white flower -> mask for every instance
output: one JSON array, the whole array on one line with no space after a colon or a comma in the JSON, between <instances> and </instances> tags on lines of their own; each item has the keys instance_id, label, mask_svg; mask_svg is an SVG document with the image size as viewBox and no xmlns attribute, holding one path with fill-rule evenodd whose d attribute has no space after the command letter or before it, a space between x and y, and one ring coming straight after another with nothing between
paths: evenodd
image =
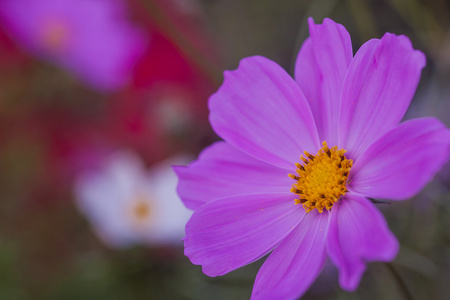
<instances>
[{"instance_id":1,"label":"white flower","mask_svg":"<svg viewBox=\"0 0 450 300\"><path fill-rule=\"evenodd\" d=\"M188 161L181 157L170 159L146 171L142 162L136 155L130 152L122 151L113 154L107 158L101 168L84 173L78 178L75 187L75 196L77 205L80 210L90 221L99 237L107 244L113 247L124 247L136 244L158 245L163 244L182 244L181 240L184 235L184 226L192 213L180 201L175 191L177 179L171 167L174 164L181 164Z\"/></svg>"}]
</instances>

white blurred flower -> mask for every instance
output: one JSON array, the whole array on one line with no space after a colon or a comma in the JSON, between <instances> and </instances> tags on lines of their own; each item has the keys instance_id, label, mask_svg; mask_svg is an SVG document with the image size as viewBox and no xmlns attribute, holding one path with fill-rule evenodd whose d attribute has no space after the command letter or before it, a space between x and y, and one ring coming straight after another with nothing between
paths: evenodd
<instances>
[{"instance_id":1,"label":"white blurred flower","mask_svg":"<svg viewBox=\"0 0 450 300\"><path fill-rule=\"evenodd\" d=\"M103 167L95 171L90 171L83 174L77 180L75 188L76 203L80 210L90 221L99 237L107 244L114 247L124 247L136 244L158 245L165 244L182 244L181 240L184 236L184 227L192 212L183 206L176 193L177 178L170 165L186 163L187 159L179 157L163 162L149 170L145 170L144 165L136 155L130 152L117 152L106 159Z\"/></svg>"}]
</instances>

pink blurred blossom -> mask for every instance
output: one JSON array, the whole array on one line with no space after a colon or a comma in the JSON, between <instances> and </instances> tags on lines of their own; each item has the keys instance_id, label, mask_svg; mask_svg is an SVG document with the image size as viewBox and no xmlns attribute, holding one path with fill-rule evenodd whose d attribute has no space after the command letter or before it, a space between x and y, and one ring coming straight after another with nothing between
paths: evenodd
<instances>
[{"instance_id":1,"label":"pink blurred blossom","mask_svg":"<svg viewBox=\"0 0 450 300\"><path fill-rule=\"evenodd\" d=\"M0 3L0 15L6 30L27 51L43 59L47 60L68 70L85 83L99 90L114 90L126 84L135 64L145 49L147 42L143 32L131 24L126 17L126 8L122 0L5 0Z\"/></svg>"}]
</instances>

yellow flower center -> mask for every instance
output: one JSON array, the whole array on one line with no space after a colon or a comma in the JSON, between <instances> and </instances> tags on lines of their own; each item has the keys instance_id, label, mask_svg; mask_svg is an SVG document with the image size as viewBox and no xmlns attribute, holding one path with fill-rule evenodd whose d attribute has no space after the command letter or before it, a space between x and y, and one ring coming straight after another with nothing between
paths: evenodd
<instances>
[{"instance_id":1,"label":"yellow flower center","mask_svg":"<svg viewBox=\"0 0 450 300\"><path fill-rule=\"evenodd\" d=\"M150 214L150 209L148 205L146 203L142 202L140 203L139 203L135 206L134 211L135 217L138 219L146 219Z\"/></svg>"},{"instance_id":2,"label":"yellow flower center","mask_svg":"<svg viewBox=\"0 0 450 300\"><path fill-rule=\"evenodd\" d=\"M139 222L145 221L151 217L152 213L152 208L150 204L150 201L145 197L141 195L138 195L137 199L135 201L132 206L132 213L133 219L134 219Z\"/></svg>"},{"instance_id":3,"label":"yellow flower center","mask_svg":"<svg viewBox=\"0 0 450 300\"><path fill-rule=\"evenodd\" d=\"M322 213L324 209L330 210L335 202L343 195L347 192L346 185L349 172L352 166L353 162L345 157L346 150L343 149L337 150L337 145L329 149L325 140L322 144L323 146L315 156L305 151L304 154L306 156L301 155L302 164L297 163L296 175L290 174L288 176L297 181L292 185L291 192L297 194L299 198L294 200L296 205L301 203L307 213L315 209Z\"/></svg>"}]
</instances>

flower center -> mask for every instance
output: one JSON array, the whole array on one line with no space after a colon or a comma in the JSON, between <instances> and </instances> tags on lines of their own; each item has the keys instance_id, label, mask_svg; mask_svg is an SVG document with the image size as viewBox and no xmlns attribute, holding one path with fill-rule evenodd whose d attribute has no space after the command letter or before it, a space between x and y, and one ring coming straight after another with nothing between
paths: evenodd
<instances>
[{"instance_id":1,"label":"flower center","mask_svg":"<svg viewBox=\"0 0 450 300\"><path fill-rule=\"evenodd\" d=\"M289 174L292 179L296 180L290 191L298 195L300 197L294 200L296 205L301 203L307 213L315 209L322 213L324 209L330 210L335 202L343 195L347 192L346 186L348 175L353 163L353 161L346 158L344 154L347 151L343 149L337 150L337 145L329 149L325 140L322 144L323 146L315 156L305 151L304 153L305 157L301 155L302 164L296 163L297 170L296 171L297 175Z\"/></svg>"},{"instance_id":2,"label":"flower center","mask_svg":"<svg viewBox=\"0 0 450 300\"><path fill-rule=\"evenodd\" d=\"M142 196L143 195L138 195L137 199L135 201L132 205L132 215L133 219L139 222L142 222L150 218L150 217L152 213L152 208L150 204L150 202L147 198Z\"/></svg>"},{"instance_id":3,"label":"flower center","mask_svg":"<svg viewBox=\"0 0 450 300\"><path fill-rule=\"evenodd\" d=\"M134 211L135 217L138 219L146 219L150 214L150 209L148 205L146 203L142 202L140 203L139 203L135 206Z\"/></svg>"}]
</instances>

